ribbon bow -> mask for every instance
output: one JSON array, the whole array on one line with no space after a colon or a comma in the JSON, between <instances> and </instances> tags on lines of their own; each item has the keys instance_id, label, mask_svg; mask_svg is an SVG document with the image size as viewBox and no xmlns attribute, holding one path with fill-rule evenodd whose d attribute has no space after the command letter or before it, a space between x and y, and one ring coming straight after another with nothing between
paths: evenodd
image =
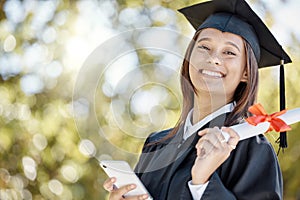
<instances>
[{"instance_id":1,"label":"ribbon bow","mask_svg":"<svg viewBox=\"0 0 300 200\"><path fill-rule=\"evenodd\" d=\"M267 132L274 130L278 132L282 132L291 130L291 127L285 123L282 119L281 119L277 117L287 112L285 111L287 110L283 110L279 112L276 112L272 114L267 114L262 105L258 103L250 107L249 107L248 111L252 113L255 116L252 116L246 119L247 122L252 125L256 125L262 122L269 122L270 124L270 126Z\"/></svg>"}]
</instances>

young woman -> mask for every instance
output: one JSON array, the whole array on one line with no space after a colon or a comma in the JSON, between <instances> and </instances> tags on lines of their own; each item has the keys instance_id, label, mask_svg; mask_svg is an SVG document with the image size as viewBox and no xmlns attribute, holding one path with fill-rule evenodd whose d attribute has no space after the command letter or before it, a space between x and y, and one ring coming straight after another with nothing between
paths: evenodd
<instances>
[{"instance_id":1,"label":"young woman","mask_svg":"<svg viewBox=\"0 0 300 200\"><path fill-rule=\"evenodd\" d=\"M237 133L232 129L227 127L241 122L250 115L247 110L255 101L258 85L258 68L263 67L273 62L275 58L266 56L266 49L260 37L273 37L269 42L274 43L281 49L281 55L287 56L286 62L290 62L288 57L269 31L265 32L266 27L261 28L259 19L244 0L216 0L213 2L205 3L186 8L182 11L197 30L187 50L181 71L181 82L183 97L183 109L179 121L175 127L171 129L152 134L147 138L139 161L136 167L136 172L152 196L156 200L187 199L222 199L229 200L240 199L271 200L282 199L283 195L282 177L276 155L270 143L261 135L240 141ZM104 188L110 192L110 199L126 199L121 197L136 186L128 185L118 189L113 189L114 177L105 181ZM128 199L147 199L147 194L125 198ZM221 131L227 132L230 136L228 141L222 136ZM211 9L211 13L205 12L205 16L201 16L200 11ZM242 16L244 11L252 20ZM253 20L256 27L260 27L259 31L254 28ZM275 54L271 48L267 53ZM284 58L280 57L278 63ZM237 10L232 11L232 7Z\"/></svg>"}]
</instances>

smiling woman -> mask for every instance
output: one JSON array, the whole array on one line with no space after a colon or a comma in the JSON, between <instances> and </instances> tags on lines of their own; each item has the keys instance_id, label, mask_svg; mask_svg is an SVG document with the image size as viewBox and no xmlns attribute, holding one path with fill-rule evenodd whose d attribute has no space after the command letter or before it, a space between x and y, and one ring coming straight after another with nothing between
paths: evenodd
<instances>
[{"instance_id":1,"label":"smiling woman","mask_svg":"<svg viewBox=\"0 0 300 200\"><path fill-rule=\"evenodd\" d=\"M143 150L136 168L136 172L154 199L159 200L184 199L206 199L210 200L221 199L229 200L242 199L274 200L283 198L282 176L278 161L271 145L263 135L259 135L240 141L239 135L233 129L224 127L240 123L250 116L248 109L256 100L258 84L258 68L291 61L265 25L244 0L215 0L198 4L180 10L195 28L196 32L188 47L181 69L181 86L183 97L183 106L180 118L177 124L174 128L154 133L147 138ZM120 199L129 191L136 187L132 184L114 189L113 185L118 177L105 180L104 188L110 192L110 199ZM147 199L149 195L140 195L127 198L130 199ZM228 141L222 136L221 131L227 132L230 136ZM271 45L265 43L266 37Z\"/></svg>"}]
</instances>

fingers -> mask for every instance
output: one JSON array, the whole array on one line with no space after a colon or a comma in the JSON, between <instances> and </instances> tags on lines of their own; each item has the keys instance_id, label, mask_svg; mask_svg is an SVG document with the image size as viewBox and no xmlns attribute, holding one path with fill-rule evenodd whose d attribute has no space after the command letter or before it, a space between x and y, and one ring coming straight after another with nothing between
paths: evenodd
<instances>
[{"instance_id":1,"label":"fingers","mask_svg":"<svg viewBox=\"0 0 300 200\"><path fill-rule=\"evenodd\" d=\"M229 128L222 127L222 131L223 131L227 132L230 138L229 139L227 143L226 140L222 134L221 135L221 130L217 127L213 127L215 128L207 128L197 133L201 136L202 136L199 140L196 146L197 150L197 156L203 158L213 151L223 151L223 153L229 154L231 151L235 149L237 144L239 140L239 136L233 129Z\"/></svg>"},{"instance_id":2,"label":"fingers","mask_svg":"<svg viewBox=\"0 0 300 200\"><path fill-rule=\"evenodd\" d=\"M209 152L214 148L212 144L207 140L200 139L196 145L197 155L198 157L203 158L208 155Z\"/></svg>"},{"instance_id":3,"label":"fingers","mask_svg":"<svg viewBox=\"0 0 300 200\"><path fill-rule=\"evenodd\" d=\"M148 198L148 195L146 194L132 196L128 196L124 197L124 195L125 195L132 190L133 190L137 187L136 186L135 184L129 184L114 190L110 193L110 200L115 200L113 199L120 200L118 199L135 200L143 200Z\"/></svg>"},{"instance_id":4,"label":"fingers","mask_svg":"<svg viewBox=\"0 0 300 200\"><path fill-rule=\"evenodd\" d=\"M232 149L235 149L237 144L238 144L240 137L234 130L228 127L222 127L222 131L224 131L228 133L230 137L227 143Z\"/></svg>"},{"instance_id":5,"label":"fingers","mask_svg":"<svg viewBox=\"0 0 300 200\"><path fill-rule=\"evenodd\" d=\"M205 135L209 130L209 128L206 128L198 132L198 135L201 136Z\"/></svg>"},{"instance_id":6,"label":"fingers","mask_svg":"<svg viewBox=\"0 0 300 200\"><path fill-rule=\"evenodd\" d=\"M224 146L224 143L226 143L226 141L224 137L221 133L220 129L217 127L213 127L215 128L209 128L199 132L198 135L202 136L200 140L206 140L210 142L213 146L217 148L221 146Z\"/></svg>"},{"instance_id":7,"label":"fingers","mask_svg":"<svg viewBox=\"0 0 300 200\"><path fill-rule=\"evenodd\" d=\"M113 191L114 187L114 183L116 182L116 178L114 177L110 177L112 178L109 178L106 180L105 181L103 184L103 188L107 191L109 192Z\"/></svg>"},{"instance_id":8,"label":"fingers","mask_svg":"<svg viewBox=\"0 0 300 200\"><path fill-rule=\"evenodd\" d=\"M125 195L130 191L135 189L137 185L133 184L125 185L125 186L118 188L114 187L114 183L116 182L116 178L114 177L111 178L108 178L103 184L103 188L109 192L110 192L110 200L117 200L121 199L132 200L143 200L148 198L148 195L146 194L132 196L124 198L124 194Z\"/></svg>"},{"instance_id":9,"label":"fingers","mask_svg":"<svg viewBox=\"0 0 300 200\"><path fill-rule=\"evenodd\" d=\"M218 141L219 140L220 143L226 143L226 141L223 135L218 133L221 133L219 128L217 127L213 127L215 128L207 128L203 130L198 132L199 137L200 136L202 136L203 139L212 140L210 141L214 141L217 143L212 142L212 144L218 144ZM227 143L233 147L236 146L239 141L239 135L232 129L228 127L223 127L221 129L228 134L230 138L228 139ZM216 135L218 139L218 140L215 140L214 135Z\"/></svg>"},{"instance_id":10,"label":"fingers","mask_svg":"<svg viewBox=\"0 0 300 200\"><path fill-rule=\"evenodd\" d=\"M218 151L223 151L224 148L227 148L226 140L222 134L220 134L220 129L217 127L213 127L215 128L206 129L202 132L201 133L199 132L200 135L203 135L199 140L196 146L197 152L197 156L200 158L204 158L212 152L217 150Z\"/></svg>"},{"instance_id":11,"label":"fingers","mask_svg":"<svg viewBox=\"0 0 300 200\"><path fill-rule=\"evenodd\" d=\"M118 196L120 197L124 195L130 191L135 189L136 187L136 185L134 184L128 184L130 185L126 185L112 191L112 193L114 196Z\"/></svg>"},{"instance_id":12,"label":"fingers","mask_svg":"<svg viewBox=\"0 0 300 200\"><path fill-rule=\"evenodd\" d=\"M124 198L127 200L144 200L148 198L149 196L146 194L142 194L144 195L140 195L128 197Z\"/></svg>"}]
</instances>

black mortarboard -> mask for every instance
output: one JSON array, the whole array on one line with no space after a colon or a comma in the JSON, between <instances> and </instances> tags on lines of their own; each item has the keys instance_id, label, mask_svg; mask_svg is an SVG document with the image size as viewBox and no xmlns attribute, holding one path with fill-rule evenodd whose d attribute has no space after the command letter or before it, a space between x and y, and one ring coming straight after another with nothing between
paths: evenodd
<instances>
[{"instance_id":1,"label":"black mortarboard","mask_svg":"<svg viewBox=\"0 0 300 200\"><path fill-rule=\"evenodd\" d=\"M214 28L226 32L230 32L241 36L249 43L252 48L258 63L259 68L272 66L280 64L280 108L281 110L285 109L284 72L283 64L292 62L290 58L264 23L250 7L245 0L214 0L202 3L180 9L179 11L184 15L195 29L198 30L205 28ZM280 137L280 147L285 148L287 147L286 134L281 132Z\"/></svg>"}]
</instances>

